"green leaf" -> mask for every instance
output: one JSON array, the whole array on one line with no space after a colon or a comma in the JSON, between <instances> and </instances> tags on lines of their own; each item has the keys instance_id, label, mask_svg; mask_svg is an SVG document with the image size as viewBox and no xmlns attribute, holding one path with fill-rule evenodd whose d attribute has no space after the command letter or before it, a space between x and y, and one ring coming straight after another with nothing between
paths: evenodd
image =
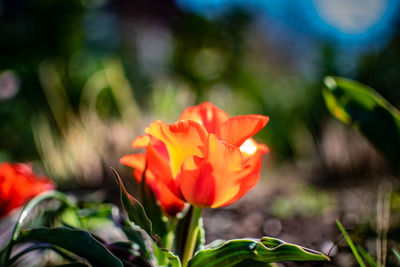
<instances>
[{"instance_id":1,"label":"green leaf","mask_svg":"<svg viewBox=\"0 0 400 267\"><path fill-rule=\"evenodd\" d=\"M117 215L118 211L116 206L110 204L96 203L83 203L81 209L77 210L77 214L82 225L80 228L91 231L101 228L109 224L114 224L113 217L113 209Z\"/></svg>"},{"instance_id":2,"label":"green leaf","mask_svg":"<svg viewBox=\"0 0 400 267\"><path fill-rule=\"evenodd\" d=\"M140 252L148 258L151 258L149 250L148 246L149 247L151 247L151 242L150 244L145 244L148 242L147 241L151 239L143 232L143 230L129 221L125 221L122 226L121 229L124 233L127 238L139 247ZM147 236L148 240L146 239Z\"/></svg>"},{"instance_id":3,"label":"green leaf","mask_svg":"<svg viewBox=\"0 0 400 267\"><path fill-rule=\"evenodd\" d=\"M54 267L88 267L88 265L80 262L75 262L73 263L65 264L53 266Z\"/></svg>"},{"instance_id":4,"label":"green leaf","mask_svg":"<svg viewBox=\"0 0 400 267\"><path fill-rule=\"evenodd\" d=\"M296 245L284 242L278 239L267 237L263 237L261 240L243 239L230 240L215 248L205 249L197 252L189 262L189 267L201 267L205 266L209 267L232 266L246 266L245 263L253 263L259 265L262 263L271 263L283 261L329 261L328 257L322 253L315 251Z\"/></svg>"},{"instance_id":5,"label":"green leaf","mask_svg":"<svg viewBox=\"0 0 400 267\"><path fill-rule=\"evenodd\" d=\"M163 250L163 252L166 256L168 260L169 265L167 266L175 267L179 267L183 266L181 264L180 258L171 252L169 251Z\"/></svg>"},{"instance_id":6,"label":"green leaf","mask_svg":"<svg viewBox=\"0 0 400 267\"><path fill-rule=\"evenodd\" d=\"M17 261L21 256L23 256L28 253L35 250L43 250L48 249L52 250L57 253L65 259L71 261L75 261L76 259L72 257L64 250L62 250L59 248L51 244L44 243L38 243L26 248L12 257L8 262L8 265L13 265L13 263Z\"/></svg>"},{"instance_id":7,"label":"green leaf","mask_svg":"<svg viewBox=\"0 0 400 267\"><path fill-rule=\"evenodd\" d=\"M148 217L152 223L152 227L155 234L156 234L162 238L168 234L168 218L164 215L161 207L158 203L158 201L155 196L153 191L149 187L146 182L145 172L144 170L140 185L140 190L141 200L145 211Z\"/></svg>"},{"instance_id":8,"label":"green leaf","mask_svg":"<svg viewBox=\"0 0 400 267\"><path fill-rule=\"evenodd\" d=\"M5 248L0 253L2 265L0 265L4 267L8 266L8 261L10 257L12 249L14 244L18 238L20 230L31 212L38 204L45 200L52 199L56 199L60 201L67 207L76 207L74 202L69 199L67 195L57 191L47 191L35 197L28 202L24 207L21 212L15 225L9 242Z\"/></svg>"},{"instance_id":9,"label":"green leaf","mask_svg":"<svg viewBox=\"0 0 400 267\"><path fill-rule=\"evenodd\" d=\"M122 204L130 220L143 229L157 244L159 247L164 248L158 236L153 232L152 227L152 223L148 217L143 207L140 202L130 195L125 188L123 184L122 180L116 171L112 168L111 168L114 174L116 180L120 187L121 199Z\"/></svg>"},{"instance_id":10,"label":"green leaf","mask_svg":"<svg viewBox=\"0 0 400 267\"><path fill-rule=\"evenodd\" d=\"M85 259L94 266L110 266L123 267L121 261L116 257L102 244L98 241L88 232L80 230L67 228L36 228L34 229L22 231L20 237L21 241L35 240L50 243L69 251Z\"/></svg>"},{"instance_id":11,"label":"green leaf","mask_svg":"<svg viewBox=\"0 0 400 267\"><path fill-rule=\"evenodd\" d=\"M379 150L397 167L400 168L400 112L396 109L381 96L371 88L355 81L337 77L326 77L324 81L323 95L327 106L332 115L343 122L354 126Z\"/></svg>"},{"instance_id":12,"label":"green leaf","mask_svg":"<svg viewBox=\"0 0 400 267\"><path fill-rule=\"evenodd\" d=\"M158 236L153 232L152 227L152 223L149 219L143 207L139 201L138 201L127 192L118 173L112 168L111 168L115 176L116 180L120 187L121 197L121 201L128 215L129 219L142 229L152 238L156 245L155 249L161 254L163 255L162 258L166 258L168 262L169 266L180 267L181 265L179 258L171 252L166 249L163 245ZM124 233L126 234L130 232L129 231Z\"/></svg>"},{"instance_id":13,"label":"green leaf","mask_svg":"<svg viewBox=\"0 0 400 267\"><path fill-rule=\"evenodd\" d=\"M179 257L172 252L166 249L162 248L159 247L155 245L153 248L154 255L157 263L157 266L162 266L177 267L181 267L181 261Z\"/></svg>"},{"instance_id":14,"label":"green leaf","mask_svg":"<svg viewBox=\"0 0 400 267\"><path fill-rule=\"evenodd\" d=\"M247 266L256 267L280 267L277 264L273 263L266 263L253 260L247 260L240 262L241 263L235 265L235 267L249 267Z\"/></svg>"},{"instance_id":15,"label":"green leaf","mask_svg":"<svg viewBox=\"0 0 400 267\"><path fill-rule=\"evenodd\" d=\"M126 266L132 266L151 267L150 259L146 257L142 254L140 250L138 251L137 247L136 247L130 242L116 242L111 244L107 244L107 248L115 255L121 260L125 267Z\"/></svg>"}]
</instances>

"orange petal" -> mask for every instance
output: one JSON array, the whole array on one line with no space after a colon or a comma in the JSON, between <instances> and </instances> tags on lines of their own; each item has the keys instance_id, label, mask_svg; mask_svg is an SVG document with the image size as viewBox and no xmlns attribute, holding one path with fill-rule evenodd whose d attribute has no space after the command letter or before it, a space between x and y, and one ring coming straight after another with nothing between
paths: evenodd
<instances>
[{"instance_id":1,"label":"orange petal","mask_svg":"<svg viewBox=\"0 0 400 267\"><path fill-rule=\"evenodd\" d=\"M243 163L245 167L241 174L242 176L238 181L240 185L239 192L238 190L237 194L228 201L224 203L222 203L217 207L225 206L229 205L237 201L244 195L252 188L256 185L259 180L260 176L262 157L261 157L264 152L262 148L260 150L259 147L254 154L245 156Z\"/></svg>"},{"instance_id":2,"label":"orange petal","mask_svg":"<svg viewBox=\"0 0 400 267\"><path fill-rule=\"evenodd\" d=\"M209 102L205 102L201 104L193 107L189 107L184 110L179 119L182 120L192 120L202 124L209 133L216 133L218 128L221 126L224 121L228 120L229 116L222 110L218 108Z\"/></svg>"},{"instance_id":3,"label":"orange petal","mask_svg":"<svg viewBox=\"0 0 400 267\"><path fill-rule=\"evenodd\" d=\"M140 153L139 154L131 155L126 155L121 158L120 161L121 164L134 168L134 176L137 182L140 182L144 170L146 166L146 158L144 154Z\"/></svg>"},{"instance_id":4,"label":"orange petal","mask_svg":"<svg viewBox=\"0 0 400 267\"><path fill-rule=\"evenodd\" d=\"M219 130L218 135L221 139L235 146L240 147L244 141L253 136L265 126L269 122L269 117L260 115L243 115L241 116L236 116L229 119L222 124Z\"/></svg>"},{"instance_id":5,"label":"orange petal","mask_svg":"<svg viewBox=\"0 0 400 267\"><path fill-rule=\"evenodd\" d=\"M145 167L146 161L145 154L139 153L138 154L130 155L126 155L121 158L120 161L121 164L131 167L135 169L139 169L143 171Z\"/></svg>"},{"instance_id":6,"label":"orange petal","mask_svg":"<svg viewBox=\"0 0 400 267\"><path fill-rule=\"evenodd\" d=\"M141 135L143 136L139 136L134 139L131 145L134 148L146 148L150 141L150 137L147 135Z\"/></svg>"},{"instance_id":7,"label":"orange petal","mask_svg":"<svg viewBox=\"0 0 400 267\"><path fill-rule=\"evenodd\" d=\"M209 207L215 207L220 206L227 202L232 198L238 194L241 185L237 182L241 180L242 165L243 161L240 149L224 142L211 133L208 140L207 152L206 157L202 159L197 157L188 158L183 164L182 169L180 183L180 187L182 194L186 201L196 206Z\"/></svg>"},{"instance_id":8,"label":"orange petal","mask_svg":"<svg viewBox=\"0 0 400 267\"><path fill-rule=\"evenodd\" d=\"M220 206L225 206L235 202L241 198L245 194L253 187L255 186L258 181L260 177L261 166L262 160L262 155L268 153L269 151L268 147L262 144L259 144L251 138L249 138L241 145L240 150L242 152L243 158L244 171L242 173L243 177L240 183L240 189L238 193L229 201Z\"/></svg>"},{"instance_id":9,"label":"orange petal","mask_svg":"<svg viewBox=\"0 0 400 267\"><path fill-rule=\"evenodd\" d=\"M175 178L180 171L181 164L187 157L196 155L201 157L203 154L203 148L207 135L205 128L197 122L186 120L188 121L180 121L174 124L169 125L161 121L152 122L149 127L145 129L146 133L162 141L165 145L168 151L172 175Z\"/></svg>"}]
</instances>

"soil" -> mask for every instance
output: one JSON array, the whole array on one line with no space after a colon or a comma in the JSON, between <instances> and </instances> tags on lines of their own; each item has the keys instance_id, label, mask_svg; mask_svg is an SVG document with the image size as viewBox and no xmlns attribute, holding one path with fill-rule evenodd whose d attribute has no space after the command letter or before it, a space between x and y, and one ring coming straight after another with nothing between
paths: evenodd
<instances>
[{"instance_id":1,"label":"soil","mask_svg":"<svg viewBox=\"0 0 400 267\"><path fill-rule=\"evenodd\" d=\"M383 179L380 175L368 176L361 176L352 171L345 173L324 167L319 159L313 162L290 164L271 169L266 168L259 183L239 201L230 206L217 209L208 209L204 211L204 223L206 231L206 244L216 239L229 239L250 237L257 238L268 236L323 252L331 258L331 262L280 263L279 266L340 266L345 267L358 266L352 253L336 226L336 222L338 218L348 231L355 242L363 246L374 258L376 254L376 212L378 191L389 192L399 182L388 174ZM388 267L393 259L389 257Z\"/></svg>"}]
</instances>

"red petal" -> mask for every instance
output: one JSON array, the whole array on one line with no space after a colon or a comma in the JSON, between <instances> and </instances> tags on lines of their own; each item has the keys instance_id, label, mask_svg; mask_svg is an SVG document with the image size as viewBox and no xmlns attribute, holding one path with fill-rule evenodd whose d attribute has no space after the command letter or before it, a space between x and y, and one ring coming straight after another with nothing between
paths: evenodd
<instances>
[{"instance_id":1,"label":"red petal","mask_svg":"<svg viewBox=\"0 0 400 267\"><path fill-rule=\"evenodd\" d=\"M28 200L41 193L55 188L54 183L46 177L42 177L34 175L30 166L25 164L18 164L2 163L0 166L0 217L6 215L14 209L19 207L26 203Z\"/></svg>"},{"instance_id":2,"label":"red petal","mask_svg":"<svg viewBox=\"0 0 400 267\"><path fill-rule=\"evenodd\" d=\"M181 212L184 207L185 203L180 199L175 196L169 189L167 186L162 183L158 183L154 182L156 183L150 184L150 186L155 194L164 212L170 216L176 216L177 213Z\"/></svg>"}]
</instances>

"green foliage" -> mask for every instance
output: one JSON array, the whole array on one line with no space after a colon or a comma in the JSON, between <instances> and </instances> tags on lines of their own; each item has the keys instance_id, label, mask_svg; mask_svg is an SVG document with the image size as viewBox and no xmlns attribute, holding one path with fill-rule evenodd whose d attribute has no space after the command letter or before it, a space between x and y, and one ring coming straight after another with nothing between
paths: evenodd
<instances>
[{"instance_id":1,"label":"green foliage","mask_svg":"<svg viewBox=\"0 0 400 267\"><path fill-rule=\"evenodd\" d=\"M323 95L327 106L332 115L343 122L354 126L373 144L398 168L400 168L400 112L396 109L382 97L372 89L360 83L347 79L336 77L326 77L324 82Z\"/></svg>"},{"instance_id":2,"label":"green foliage","mask_svg":"<svg viewBox=\"0 0 400 267\"><path fill-rule=\"evenodd\" d=\"M131 241L138 246L138 249L141 254L145 255L146 258L151 259L150 248L146 242L146 236L144 236L143 231L142 229L137 226L133 225L130 221L125 221L121 227L121 229L124 233L127 238Z\"/></svg>"},{"instance_id":3,"label":"green foliage","mask_svg":"<svg viewBox=\"0 0 400 267\"><path fill-rule=\"evenodd\" d=\"M154 234L152 227L152 223L148 217L141 203L129 194L125 188L121 179L117 172L112 168L116 180L120 187L121 199L122 204L130 220L143 229L159 246L163 247L160 238Z\"/></svg>"},{"instance_id":4,"label":"green foliage","mask_svg":"<svg viewBox=\"0 0 400 267\"><path fill-rule=\"evenodd\" d=\"M146 182L146 178L143 171L143 175L140 184L140 188L141 202L145 211L145 212L152 224L153 231L160 237L166 236L168 233L168 218L164 215L160 205L158 203L153 191L151 190Z\"/></svg>"},{"instance_id":5,"label":"green foliage","mask_svg":"<svg viewBox=\"0 0 400 267\"><path fill-rule=\"evenodd\" d=\"M81 227L85 229L90 231L112 224L113 210L117 208L113 205L100 203L83 203L82 207L76 211Z\"/></svg>"},{"instance_id":6,"label":"green foliage","mask_svg":"<svg viewBox=\"0 0 400 267\"><path fill-rule=\"evenodd\" d=\"M77 262L76 262L75 263L65 264L55 266L58 267L86 267L89 266L83 263Z\"/></svg>"},{"instance_id":7,"label":"green foliage","mask_svg":"<svg viewBox=\"0 0 400 267\"><path fill-rule=\"evenodd\" d=\"M244 263L254 263L258 264L263 263L270 263L284 261L325 261L330 259L323 254L300 246L284 242L273 238L265 237L258 241L249 239L244 239L230 240L215 248L211 248L199 251L189 262L190 267L206 266L210 267L217 266L245 266Z\"/></svg>"},{"instance_id":8,"label":"green foliage","mask_svg":"<svg viewBox=\"0 0 400 267\"><path fill-rule=\"evenodd\" d=\"M23 225L28 216L37 205L43 201L49 199L56 199L62 202L66 206L70 207L74 207L75 205L67 196L62 193L55 191L51 191L44 193L37 196L27 203L21 212L15 225L10 239L8 243L4 249L0 253L0 259L4 267L8 265L8 261L11 254L12 249L15 243L18 238Z\"/></svg>"},{"instance_id":9,"label":"green foliage","mask_svg":"<svg viewBox=\"0 0 400 267\"><path fill-rule=\"evenodd\" d=\"M330 260L324 254L278 240L273 238L265 237L260 240L243 239L215 242L204 249L204 231L201 218L201 208L189 208L185 216L163 220L166 228L157 229L158 233L162 234L160 238L155 234L150 221L142 204L130 195L126 190L118 174L113 170L117 182L120 188L121 200L128 216L129 220L121 216L114 206L108 204L94 203L81 203L77 205L64 194L57 192L50 192L38 196L30 201L23 210L15 227L10 241L0 252L3 267L16 263L24 256L33 251L41 252L50 250L59 255L59 261L55 262L61 266L106 266L158 266L173 267L192 266L275 266L272 262L287 261L319 261ZM28 216L38 204L47 199L59 199L63 205L49 205L44 213L40 217L39 223L34 221L33 226L26 229ZM90 232L103 228L120 229L126 236L117 242L109 243ZM150 192L148 188L142 187L142 196L148 199L144 201L155 201L154 195ZM159 209L152 214L152 220L162 220L165 216ZM150 213L157 204L148 202L146 206ZM15 245L21 248L16 255L11 253ZM52 219L45 219L46 215Z\"/></svg>"},{"instance_id":10,"label":"green foliage","mask_svg":"<svg viewBox=\"0 0 400 267\"><path fill-rule=\"evenodd\" d=\"M152 239L157 245L153 248L159 265L164 265L175 267L180 267L181 264L179 258L170 251L165 248L159 236L153 232L152 223L149 219L144 208L141 203L131 196L126 190L123 184L121 179L116 171L112 169L116 179L120 187L121 197L121 201L128 215L128 218L138 226L144 230ZM162 216L157 219L162 221ZM162 214L159 215L163 216Z\"/></svg>"},{"instance_id":11,"label":"green foliage","mask_svg":"<svg viewBox=\"0 0 400 267\"><path fill-rule=\"evenodd\" d=\"M21 232L20 241L35 240L53 244L69 251L87 260L87 261L95 266L100 266L121 267L123 266L120 260L113 255L105 246L98 241L88 232L76 229L62 228L38 228L30 230L25 230Z\"/></svg>"}]
</instances>

